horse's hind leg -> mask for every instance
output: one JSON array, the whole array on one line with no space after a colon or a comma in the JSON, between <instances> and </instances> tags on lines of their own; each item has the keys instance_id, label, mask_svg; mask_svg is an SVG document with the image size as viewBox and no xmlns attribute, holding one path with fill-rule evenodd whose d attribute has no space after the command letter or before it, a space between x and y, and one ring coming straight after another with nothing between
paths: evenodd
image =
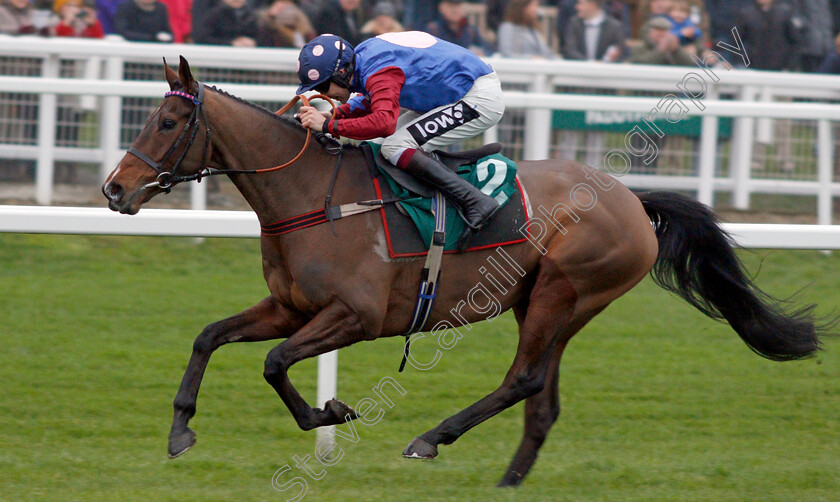
<instances>
[{"instance_id":1,"label":"horse's hind leg","mask_svg":"<svg viewBox=\"0 0 840 502\"><path fill-rule=\"evenodd\" d=\"M301 429L308 430L318 427L343 423L348 414L352 420L356 418L355 412L345 404L335 399L329 400L323 409L310 407L294 387L288 377L286 370L296 362L344 347L365 339L365 333L358 315L343 302L336 300L321 311L296 333L270 351L266 358L264 376L267 381L276 391L292 414Z\"/></svg>"},{"instance_id":2,"label":"horse's hind leg","mask_svg":"<svg viewBox=\"0 0 840 502\"><path fill-rule=\"evenodd\" d=\"M559 366L562 355L568 341L575 334L593 317L603 309L600 309L594 313L574 322L561 337L561 341L555 349L546 378L546 385L541 392L527 398L525 404L525 419L523 439L498 487L512 486L519 486L536 460L538 451L544 442L550 429L560 415L559 376Z\"/></svg>"},{"instance_id":3,"label":"horse's hind leg","mask_svg":"<svg viewBox=\"0 0 840 502\"><path fill-rule=\"evenodd\" d=\"M195 443L195 433L187 426L188 422L195 414L197 397L205 369L213 352L224 344L235 342L263 341L288 336L306 321L297 314L287 310L268 297L253 307L231 317L208 325L195 340L192 354L174 401L174 414L168 449L169 458L175 458L187 450Z\"/></svg>"},{"instance_id":4,"label":"horse's hind leg","mask_svg":"<svg viewBox=\"0 0 840 502\"><path fill-rule=\"evenodd\" d=\"M501 384L496 390L457 414L443 421L438 426L415 439L402 454L410 458L432 458L437 455L437 444L450 444L468 430L519 401L542 391L544 387L555 349L558 343L566 343L559 337L570 323L577 297L575 290L561 270L549 259L543 257L535 284L530 295L526 316L522 325L517 352L512 365Z\"/></svg>"},{"instance_id":5,"label":"horse's hind leg","mask_svg":"<svg viewBox=\"0 0 840 502\"><path fill-rule=\"evenodd\" d=\"M559 416L560 412L559 385L559 365L563 347L558 347L555 351L546 376L546 384L542 391L526 399L525 406L525 422L523 439L506 472L498 486L515 486L521 483L536 460L538 451L544 442L551 427Z\"/></svg>"}]
</instances>

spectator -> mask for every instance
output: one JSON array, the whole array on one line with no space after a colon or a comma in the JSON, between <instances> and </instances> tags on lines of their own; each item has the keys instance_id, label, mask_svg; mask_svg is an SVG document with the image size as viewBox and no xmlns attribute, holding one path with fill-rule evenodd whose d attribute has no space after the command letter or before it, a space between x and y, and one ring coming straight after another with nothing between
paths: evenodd
<instances>
[{"instance_id":1,"label":"spectator","mask_svg":"<svg viewBox=\"0 0 840 502\"><path fill-rule=\"evenodd\" d=\"M252 8L246 4L246 0L222 0L222 2L211 10L204 19L205 27L198 35L201 36L194 41L199 44L228 45L238 47L256 47L259 36L259 31L256 14Z\"/></svg>"},{"instance_id":2,"label":"spectator","mask_svg":"<svg viewBox=\"0 0 840 502\"><path fill-rule=\"evenodd\" d=\"M788 5L774 2L774 0L758 0L743 8L739 13L738 29L750 61L750 68L768 70L787 70L794 69L796 64L796 49L799 39L799 32L795 24L792 10ZM735 60L733 64L744 63Z\"/></svg>"},{"instance_id":3,"label":"spectator","mask_svg":"<svg viewBox=\"0 0 840 502\"><path fill-rule=\"evenodd\" d=\"M624 39L630 38L632 34L630 9L623 1L617 0L604 0L601 7L608 16L612 17L621 22L624 29ZM558 12L557 17L557 33L561 35L565 34L567 29L568 24L577 14L576 5L578 0L558 0L557 5ZM504 0L495 0L499 2Z\"/></svg>"},{"instance_id":4,"label":"spectator","mask_svg":"<svg viewBox=\"0 0 840 502\"><path fill-rule=\"evenodd\" d=\"M192 16L192 25L191 36L194 42L198 40L202 40L206 38L206 32L208 28L205 18L214 8L221 4L221 0L193 0L191 12Z\"/></svg>"},{"instance_id":5,"label":"spectator","mask_svg":"<svg viewBox=\"0 0 840 502\"><path fill-rule=\"evenodd\" d=\"M294 4L288 0L277 0L271 6L260 13L258 19L261 40L259 45L277 47L301 48L315 36L314 30L305 14Z\"/></svg>"},{"instance_id":6,"label":"spectator","mask_svg":"<svg viewBox=\"0 0 840 502\"><path fill-rule=\"evenodd\" d=\"M88 6L83 5L82 0L56 0L54 6L54 10L59 19L53 30L54 35L62 37L71 37L100 38L104 37L104 31L94 9Z\"/></svg>"},{"instance_id":7,"label":"spectator","mask_svg":"<svg viewBox=\"0 0 840 502\"><path fill-rule=\"evenodd\" d=\"M327 0L314 22L314 27L317 34L333 34L346 40L354 46L363 40L360 29L362 17L361 11L359 8L361 0Z\"/></svg>"},{"instance_id":8,"label":"spectator","mask_svg":"<svg viewBox=\"0 0 840 502\"><path fill-rule=\"evenodd\" d=\"M840 74L840 34L835 39L835 47L825 58L817 70L817 73L830 74Z\"/></svg>"},{"instance_id":9,"label":"spectator","mask_svg":"<svg viewBox=\"0 0 840 502\"><path fill-rule=\"evenodd\" d=\"M607 62L618 62L624 55L624 29L620 21L607 15L603 8L606 2L602 0L577 0L575 8L578 14L567 23L565 35L561 39L563 43L563 56L568 59L579 60L595 60ZM584 136L585 163L596 166L606 151L604 147L606 136L603 131L589 131L583 132L572 130L563 131L559 147L564 156L568 158L577 158L580 135Z\"/></svg>"},{"instance_id":10,"label":"spectator","mask_svg":"<svg viewBox=\"0 0 840 502\"><path fill-rule=\"evenodd\" d=\"M500 24L503 22L505 9L509 0L485 0L485 4L486 8L485 13L485 25L492 33L496 33Z\"/></svg>"},{"instance_id":11,"label":"spectator","mask_svg":"<svg viewBox=\"0 0 840 502\"><path fill-rule=\"evenodd\" d=\"M424 30L427 25L435 19L437 10L438 0L403 0L403 24L410 29L420 30Z\"/></svg>"},{"instance_id":12,"label":"spectator","mask_svg":"<svg viewBox=\"0 0 840 502\"><path fill-rule=\"evenodd\" d=\"M630 8L627 4L619 0L606 0L602 3L601 7L607 15L618 20L624 28L624 38L626 39L631 37ZM577 0L557 0L557 33L563 35L568 28L569 22L577 16Z\"/></svg>"},{"instance_id":13,"label":"spectator","mask_svg":"<svg viewBox=\"0 0 840 502\"><path fill-rule=\"evenodd\" d=\"M118 7L115 19L115 28L117 33L127 40L134 41L157 42L167 43L172 41L173 37L169 22L167 10L165 5L155 0L126 0Z\"/></svg>"},{"instance_id":14,"label":"spectator","mask_svg":"<svg viewBox=\"0 0 840 502\"><path fill-rule=\"evenodd\" d=\"M795 16L800 17L803 25L798 46L800 50L800 61L802 70L806 72L815 72L827 54L833 50L833 37L832 14L827 0L796 0L792 2Z\"/></svg>"},{"instance_id":15,"label":"spectator","mask_svg":"<svg viewBox=\"0 0 840 502\"><path fill-rule=\"evenodd\" d=\"M603 9L607 15L617 20L622 24L624 31L624 38L626 39L632 37L631 28L631 19L630 10L627 4L619 0L606 0L602 6Z\"/></svg>"},{"instance_id":16,"label":"spectator","mask_svg":"<svg viewBox=\"0 0 840 502\"><path fill-rule=\"evenodd\" d=\"M120 3L121 4L127 0L95 0L95 6L98 18L106 35L116 33L115 20Z\"/></svg>"},{"instance_id":17,"label":"spectator","mask_svg":"<svg viewBox=\"0 0 840 502\"><path fill-rule=\"evenodd\" d=\"M303 12L306 17L310 22L316 18L320 12L322 5L322 0L293 0L297 7Z\"/></svg>"},{"instance_id":18,"label":"spectator","mask_svg":"<svg viewBox=\"0 0 840 502\"><path fill-rule=\"evenodd\" d=\"M206 39L206 29L208 26L205 20L206 16L214 9L223 3L221 0L174 0L177 1L186 1L191 5L190 10L191 24L192 28L190 33L193 40L200 39ZM313 19L309 14L310 10L316 11L320 9L321 0L291 0L297 4L305 6L304 12L307 13L307 19ZM268 8L271 4L273 0L247 0L249 6L255 13L262 8Z\"/></svg>"},{"instance_id":19,"label":"spectator","mask_svg":"<svg viewBox=\"0 0 840 502\"><path fill-rule=\"evenodd\" d=\"M577 14L568 24L563 40L563 55L566 59L579 60L595 60L609 62L618 62L624 54L624 29L621 22L607 15L602 7L605 2L601 0L577 0L576 6Z\"/></svg>"},{"instance_id":20,"label":"spectator","mask_svg":"<svg viewBox=\"0 0 840 502\"><path fill-rule=\"evenodd\" d=\"M492 49L481 36L477 27L469 23L463 8L463 0L441 0L438 6L438 17L425 28L427 32L437 37L470 50L480 56L491 54Z\"/></svg>"},{"instance_id":21,"label":"spectator","mask_svg":"<svg viewBox=\"0 0 840 502\"><path fill-rule=\"evenodd\" d=\"M722 41L731 45L735 45L731 30L736 27L739 20L740 11L745 7L751 4L753 0L704 0L705 7L708 14L709 24L709 36L712 47L716 47L718 42ZM719 51L728 57L731 54L726 51Z\"/></svg>"},{"instance_id":22,"label":"spectator","mask_svg":"<svg viewBox=\"0 0 840 502\"><path fill-rule=\"evenodd\" d=\"M694 62L689 54L680 46L678 37L671 32L672 24L669 18L665 15L658 14L653 16L645 25L647 30L642 45L633 48L627 62L639 64L667 65L693 66ZM664 151L665 138L653 135L645 140L635 134L630 140L633 150L642 151L649 147L646 141L651 141L658 152ZM656 168L661 160L656 155L649 167ZM669 138L670 141L677 138Z\"/></svg>"},{"instance_id":23,"label":"spectator","mask_svg":"<svg viewBox=\"0 0 840 502\"><path fill-rule=\"evenodd\" d=\"M832 34L836 36L840 31L840 0L829 0L829 7L831 12L832 22Z\"/></svg>"},{"instance_id":24,"label":"spectator","mask_svg":"<svg viewBox=\"0 0 840 502\"><path fill-rule=\"evenodd\" d=\"M577 0L557 0L557 26L556 24L557 34L561 36L566 33L569 22L577 15L576 8ZM498 0L503 1L505 0Z\"/></svg>"},{"instance_id":25,"label":"spectator","mask_svg":"<svg viewBox=\"0 0 840 502\"><path fill-rule=\"evenodd\" d=\"M388 33L400 32L405 31L403 27L397 19L398 15L396 8L392 3L385 1L379 1L372 10L371 15L371 19L360 29L365 39Z\"/></svg>"},{"instance_id":26,"label":"spectator","mask_svg":"<svg viewBox=\"0 0 840 502\"><path fill-rule=\"evenodd\" d=\"M361 6L363 18L366 22L370 20L374 17L374 10L379 4L386 3L391 5L394 9L394 17L404 28L403 32L408 30L403 21L403 10L404 12L403 0L361 0Z\"/></svg>"},{"instance_id":27,"label":"spectator","mask_svg":"<svg viewBox=\"0 0 840 502\"><path fill-rule=\"evenodd\" d=\"M648 4L644 8L646 11L646 18L651 18L661 16L668 16L669 11L672 6L673 0L648 0L647 2L643 2L642 5Z\"/></svg>"},{"instance_id":28,"label":"spectator","mask_svg":"<svg viewBox=\"0 0 840 502\"><path fill-rule=\"evenodd\" d=\"M643 24L640 31L641 36L645 38L649 32L649 24L651 20L658 17L662 17L669 21L672 21L669 15L673 0L651 0L649 6L650 10L648 18Z\"/></svg>"},{"instance_id":29,"label":"spectator","mask_svg":"<svg viewBox=\"0 0 840 502\"><path fill-rule=\"evenodd\" d=\"M32 15L32 8L30 0L4 0L0 7L0 33L13 35L34 34L37 30L33 24Z\"/></svg>"},{"instance_id":30,"label":"spectator","mask_svg":"<svg viewBox=\"0 0 840 502\"><path fill-rule=\"evenodd\" d=\"M511 0L505 12L505 21L499 26L498 37L498 52L505 57L547 59L553 59L557 57L548 46L539 32L538 7L538 0Z\"/></svg>"},{"instance_id":31,"label":"spectator","mask_svg":"<svg viewBox=\"0 0 840 502\"><path fill-rule=\"evenodd\" d=\"M169 19L169 23L171 28L175 43L183 43L192 41L192 0L160 0L167 8Z\"/></svg>"},{"instance_id":32,"label":"spectator","mask_svg":"<svg viewBox=\"0 0 840 502\"><path fill-rule=\"evenodd\" d=\"M32 23L41 35L48 36L51 34L51 27L55 24L56 20L54 10L54 4L53 0L31 0L32 11Z\"/></svg>"},{"instance_id":33,"label":"spectator","mask_svg":"<svg viewBox=\"0 0 840 502\"><path fill-rule=\"evenodd\" d=\"M655 16L647 22L647 33L642 45L634 49L631 53L628 62L641 64L674 65L688 66L695 65L688 52L681 48L677 36L671 33L672 24L666 16Z\"/></svg>"},{"instance_id":34,"label":"spectator","mask_svg":"<svg viewBox=\"0 0 840 502\"><path fill-rule=\"evenodd\" d=\"M672 28L671 32L678 37L681 46L692 54L697 54L697 48L695 44L698 43L702 35L702 31L694 22L690 16L690 7L687 0L674 0L668 14L672 22Z\"/></svg>"}]
</instances>

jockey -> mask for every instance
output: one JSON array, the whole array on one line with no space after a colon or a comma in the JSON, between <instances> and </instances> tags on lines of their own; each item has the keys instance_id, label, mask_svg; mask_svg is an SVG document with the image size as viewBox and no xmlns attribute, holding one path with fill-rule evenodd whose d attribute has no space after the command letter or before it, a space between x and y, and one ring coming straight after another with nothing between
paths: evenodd
<instances>
[{"instance_id":1,"label":"jockey","mask_svg":"<svg viewBox=\"0 0 840 502\"><path fill-rule=\"evenodd\" d=\"M459 209L469 228L474 231L479 229L501 208L497 201L475 188L426 152L474 137L498 123L504 113L504 103L499 79L493 69L468 50L422 32L385 33L360 43L355 49L342 38L329 34L316 37L300 51L298 73L301 83L298 94L314 90L341 102L334 115L330 112L321 113L312 107L301 107L299 117L303 125L316 131L356 139L384 138L381 148L383 156L398 167L441 190ZM409 111L400 115L401 106Z\"/></svg>"}]
</instances>

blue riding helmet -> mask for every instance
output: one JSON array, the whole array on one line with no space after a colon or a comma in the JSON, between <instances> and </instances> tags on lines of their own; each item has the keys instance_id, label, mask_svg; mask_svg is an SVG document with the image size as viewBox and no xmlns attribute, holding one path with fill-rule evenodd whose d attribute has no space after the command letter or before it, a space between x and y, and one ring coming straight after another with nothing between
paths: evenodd
<instances>
[{"instance_id":1,"label":"blue riding helmet","mask_svg":"<svg viewBox=\"0 0 840 502\"><path fill-rule=\"evenodd\" d=\"M340 37L330 34L324 34L313 39L302 48L298 60L298 74L301 84L297 90L297 95L311 90L328 81L332 81L346 88L350 88L350 79L355 69L355 53L352 45ZM345 72L340 72L343 68Z\"/></svg>"}]
</instances>

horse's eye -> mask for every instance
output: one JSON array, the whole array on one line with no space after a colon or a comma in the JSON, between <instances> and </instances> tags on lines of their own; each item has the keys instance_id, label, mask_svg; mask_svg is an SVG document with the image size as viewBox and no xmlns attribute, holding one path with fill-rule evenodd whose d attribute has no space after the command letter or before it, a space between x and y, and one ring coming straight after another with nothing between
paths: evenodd
<instances>
[{"instance_id":1,"label":"horse's eye","mask_svg":"<svg viewBox=\"0 0 840 502\"><path fill-rule=\"evenodd\" d=\"M163 129L172 129L175 127L176 123L174 120L170 119L164 119L161 125L162 130Z\"/></svg>"}]
</instances>

